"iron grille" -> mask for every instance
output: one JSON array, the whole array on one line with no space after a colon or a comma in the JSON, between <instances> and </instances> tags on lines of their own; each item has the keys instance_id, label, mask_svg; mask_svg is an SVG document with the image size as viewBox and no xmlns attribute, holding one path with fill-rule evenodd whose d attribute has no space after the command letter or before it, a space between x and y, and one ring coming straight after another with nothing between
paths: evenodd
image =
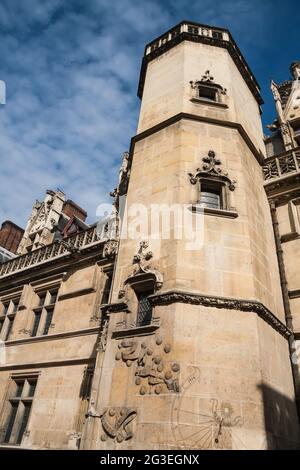
<instances>
[{"instance_id":1,"label":"iron grille","mask_svg":"<svg viewBox=\"0 0 300 470\"><path fill-rule=\"evenodd\" d=\"M137 326L142 326L147 325L151 323L152 313L152 307L148 299L148 296L152 294L152 292L148 292L146 293L142 293L139 295L138 302L137 324Z\"/></svg>"}]
</instances>

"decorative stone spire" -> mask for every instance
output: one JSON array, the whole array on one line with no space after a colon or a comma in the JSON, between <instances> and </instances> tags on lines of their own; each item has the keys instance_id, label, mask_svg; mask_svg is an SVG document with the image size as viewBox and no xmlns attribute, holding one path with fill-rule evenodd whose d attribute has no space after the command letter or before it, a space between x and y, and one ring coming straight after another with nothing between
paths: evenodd
<instances>
[{"instance_id":1,"label":"decorative stone spire","mask_svg":"<svg viewBox=\"0 0 300 470\"><path fill-rule=\"evenodd\" d=\"M290 71L292 76L294 79L295 80L300 80L300 61L295 61L291 64L290 69Z\"/></svg>"}]
</instances>

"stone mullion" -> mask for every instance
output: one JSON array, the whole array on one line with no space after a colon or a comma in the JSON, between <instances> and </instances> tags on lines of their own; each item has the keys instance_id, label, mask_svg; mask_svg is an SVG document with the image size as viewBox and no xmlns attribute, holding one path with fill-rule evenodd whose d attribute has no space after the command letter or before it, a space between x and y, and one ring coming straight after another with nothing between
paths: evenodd
<instances>
[{"instance_id":1,"label":"stone mullion","mask_svg":"<svg viewBox=\"0 0 300 470\"><path fill-rule=\"evenodd\" d=\"M47 313L47 309L44 307L43 306L41 313L39 325L36 336L40 336L43 335L43 332L45 325Z\"/></svg>"}]
</instances>

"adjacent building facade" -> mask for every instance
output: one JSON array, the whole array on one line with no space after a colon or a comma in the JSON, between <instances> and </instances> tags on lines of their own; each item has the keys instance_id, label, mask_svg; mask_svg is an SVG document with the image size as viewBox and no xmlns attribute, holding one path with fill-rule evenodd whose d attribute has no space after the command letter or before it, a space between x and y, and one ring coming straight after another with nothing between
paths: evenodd
<instances>
[{"instance_id":1,"label":"adjacent building facade","mask_svg":"<svg viewBox=\"0 0 300 470\"><path fill-rule=\"evenodd\" d=\"M0 445L36 449L278 449L299 448L299 389L297 349L300 340L299 195L300 156L298 134L300 115L300 64L292 64L292 79L281 85L272 84L278 117L270 127L272 134L265 142L261 121L261 98L258 84L228 30L184 21L145 47L138 92L141 105L137 134L131 141L130 151L124 154L117 188L113 191L114 211L108 222L86 226L84 211L58 191L48 191L44 201L35 205L17 252L18 256L0 265L1 336L2 340L0 374ZM193 247L177 231L184 223L177 220L183 207L194 222L201 221L201 244ZM170 207L173 214L169 234L164 224L166 212ZM154 237L145 228L153 225L153 213L159 220ZM136 220L136 202L148 222ZM143 225L138 236L132 236L132 225Z\"/></svg>"}]
</instances>

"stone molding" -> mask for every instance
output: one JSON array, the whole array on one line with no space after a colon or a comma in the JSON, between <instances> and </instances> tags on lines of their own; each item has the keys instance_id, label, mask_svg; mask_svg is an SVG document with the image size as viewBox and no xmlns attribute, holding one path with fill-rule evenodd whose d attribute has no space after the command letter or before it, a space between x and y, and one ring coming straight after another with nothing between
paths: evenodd
<instances>
[{"instance_id":1,"label":"stone molding","mask_svg":"<svg viewBox=\"0 0 300 470\"><path fill-rule=\"evenodd\" d=\"M223 309L237 310L245 312L253 312L255 313L286 339L288 339L292 334L291 330L282 322L266 307L258 301L252 300L214 296L206 295L174 290L152 295L148 298L152 306L158 306L167 305L175 303L184 303L194 305L200 305L208 307Z\"/></svg>"}]
</instances>

